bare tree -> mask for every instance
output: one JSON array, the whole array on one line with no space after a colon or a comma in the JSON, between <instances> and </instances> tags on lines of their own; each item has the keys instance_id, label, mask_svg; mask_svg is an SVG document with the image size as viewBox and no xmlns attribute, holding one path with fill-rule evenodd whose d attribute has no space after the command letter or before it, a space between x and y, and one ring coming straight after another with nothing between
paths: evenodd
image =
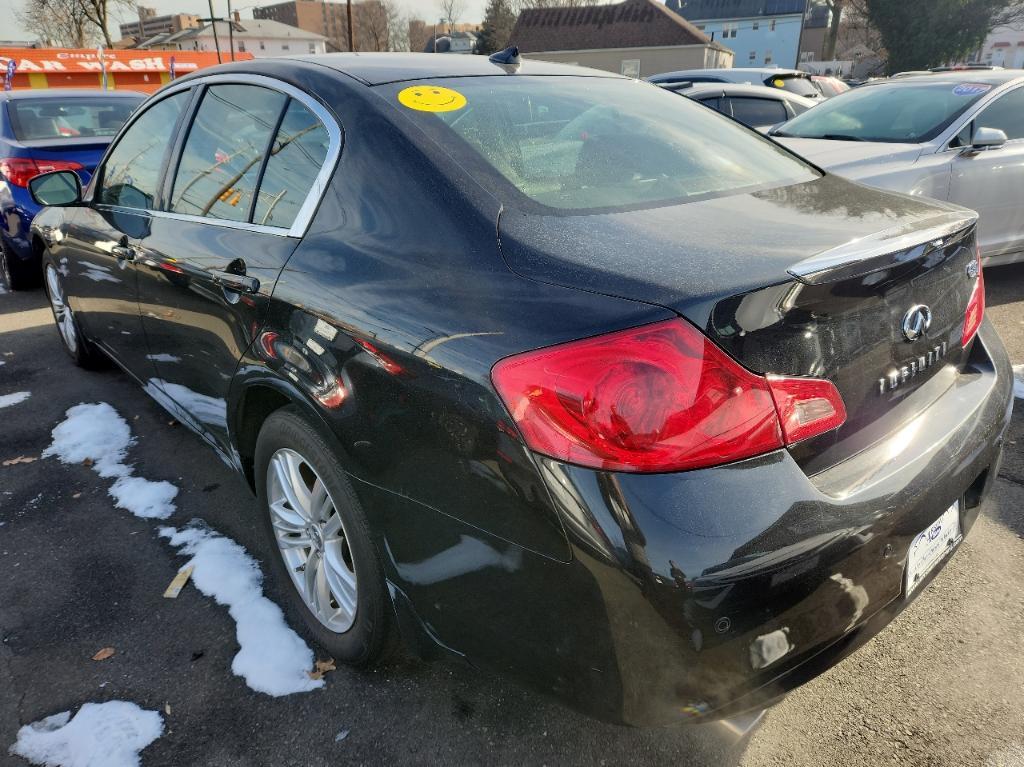
<instances>
[{"instance_id":1,"label":"bare tree","mask_svg":"<svg viewBox=\"0 0 1024 767\"><path fill-rule=\"evenodd\" d=\"M108 29L108 24L110 20L110 10L113 6L128 9L136 9L135 0L77 0L81 5L85 15L99 30L107 47L111 47L113 42Z\"/></svg>"},{"instance_id":2,"label":"bare tree","mask_svg":"<svg viewBox=\"0 0 1024 767\"><path fill-rule=\"evenodd\" d=\"M395 0L381 0L387 20L388 28L388 51L410 51L409 26L409 19L402 11Z\"/></svg>"},{"instance_id":3,"label":"bare tree","mask_svg":"<svg viewBox=\"0 0 1024 767\"><path fill-rule=\"evenodd\" d=\"M389 26L387 14L384 3L379 0L367 0L354 6L354 10L356 17L355 26L359 40L359 50L384 51L389 49Z\"/></svg>"},{"instance_id":4,"label":"bare tree","mask_svg":"<svg viewBox=\"0 0 1024 767\"><path fill-rule=\"evenodd\" d=\"M1024 29L1024 3L1020 2L1010 2L1007 6L993 14L991 22L990 30L1001 27L1009 27L1018 30Z\"/></svg>"},{"instance_id":5,"label":"bare tree","mask_svg":"<svg viewBox=\"0 0 1024 767\"><path fill-rule=\"evenodd\" d=\"M44 44L51 46L81 48L90 47L100 39L99 31L87 16L83 3L78 0L27 0L23 8L16 15L25 28L37 35Z\"/></svg>"},{"instance_id":6,"label":"bare tree","mask_svg":"<svg viewBox=\"0 0 1024 767\"><path fill-rule=\"evenodd\" d=\"M449 34L454 33L456 24L461 17L465 14L466 6L465 0L439 0L439 5L443 19L447 21L449 25Z\"/></svg>"}]
</instances>

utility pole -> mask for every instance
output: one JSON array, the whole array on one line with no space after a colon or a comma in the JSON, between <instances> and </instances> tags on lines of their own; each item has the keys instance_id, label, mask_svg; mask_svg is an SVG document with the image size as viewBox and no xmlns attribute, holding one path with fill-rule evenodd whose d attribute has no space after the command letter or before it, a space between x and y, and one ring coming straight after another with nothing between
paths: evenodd
<instances>
[{"instance_id":1,"label":"utility pole","mask_svg":"<svg viewBox=\"0 0 1024 767\"><path fill-rule=\"evenodd\" d=\"M806 20L809 10L810 0L805 0L804 7L800 22L800 28L796 54L794 68L799 70L801 61L800 62L801 56L802 40L804 35Z\"/></svg>"},{"instance_id":2,"label":"utility pole","mask_svg":"<svg viewBox=\"0 0 1024 767\"><path fill-rule=\"evenodd\" d=\"M348 33L349 51L355 51L355 32L353 23L352 4L352 0L347 0L347 17Z\"/></svg>"},{"instance_id":3,"label":"utility pole","mask_svg":"<svg viewBox=\"0 0 1024 767\"><path fill-rule=\"evenodd\" d=\"M217 34L216 23L219 19L214 16L213 7L213 0L208 0L210 15L210 19L203 19L203 21L209 21L212 27L216 51L217 53L218 63L222 63L221 52L219 46L219 39Z\"/></svg>"}]
</instances>

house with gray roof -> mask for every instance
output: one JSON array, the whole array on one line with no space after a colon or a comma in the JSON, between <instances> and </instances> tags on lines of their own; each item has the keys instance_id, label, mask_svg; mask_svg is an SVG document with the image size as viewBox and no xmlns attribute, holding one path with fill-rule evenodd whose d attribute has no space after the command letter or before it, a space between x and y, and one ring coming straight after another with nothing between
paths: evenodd
<instances>
[{"instance_id":1,"label":"house with gray roof","mask_svg":"<svg viewBox=\"0 0 1024 767\"><path fill-rule=\"evenodd\" d=\"M618 4L560 8L535 8L522 10L509 39L524 56L548 61L577 64L636 77L643 77L664 72L695 68L727 67L732 65L732 52L723 45L714 42L691 23L656 0L626 0Z\"/></svg>"}]
</instances>

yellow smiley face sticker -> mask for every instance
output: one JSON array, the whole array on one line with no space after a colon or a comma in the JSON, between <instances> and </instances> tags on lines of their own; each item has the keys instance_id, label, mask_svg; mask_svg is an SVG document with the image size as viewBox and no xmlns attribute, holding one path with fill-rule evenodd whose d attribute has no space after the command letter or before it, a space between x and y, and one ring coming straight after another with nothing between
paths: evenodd
<instances>
[{"instance_id":1,"label":"yellow smiley face sticker","mask_svg":"<svg viewBox=\"0 0 1024 767\"><path fill-rule=\"evenodd\" d=\"M774 86L778 88L784 88L785 86L785 81L782 79L775 79L773 82Z\"/></svg>"},{"instance_id":2,"label":"yellow smiley face sticker","mask_svg":"<svg viewBox=\"0 0 1024 767\"><path fill-rule=\"evenodd\" d=\"M434 112L445 112L458 110L466 106L467 101L464 95L452 89L434 85L425 84L408 87L398 93L398 100L405 107L419 111Z\"/></svg>"}]
</instances>

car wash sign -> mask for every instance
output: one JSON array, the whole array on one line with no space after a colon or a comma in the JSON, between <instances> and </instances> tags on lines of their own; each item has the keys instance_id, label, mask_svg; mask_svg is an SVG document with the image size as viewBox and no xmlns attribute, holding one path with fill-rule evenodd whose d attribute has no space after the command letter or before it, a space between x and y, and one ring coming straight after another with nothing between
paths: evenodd
<instances>
[{"instance_id":1,"label":"car wash sign","mask_svg":"<svg viewBox=\"0 0 1024 767\"><path fill-rule=\"evenodd\" d=\"M0 67L16 72L4 82L15 89L32 88L101 88L105 78L107 88L151 92L172 80L172 66L177 77L218 63L216 54L199 52L89 49L22 49L0 48ZM236 54L236 58L252 59L252 53Z\"/></svg>"}]
</instances>

